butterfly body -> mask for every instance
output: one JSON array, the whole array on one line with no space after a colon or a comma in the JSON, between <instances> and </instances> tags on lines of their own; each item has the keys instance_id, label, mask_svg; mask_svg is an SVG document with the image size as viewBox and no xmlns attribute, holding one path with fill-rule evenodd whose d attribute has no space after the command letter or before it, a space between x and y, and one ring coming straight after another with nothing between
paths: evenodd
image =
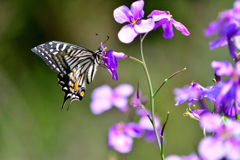
<instances>
[{"instance_id":1,"label":"butterfly body","mask_svg":"<svg viewBox=\"0 0 240 160\"><path fill-rule=\"evenodd\" d=\"M51 69L59 73L58 76L58 82L62 88L62 90L65 93L62 108L64 107L66 101L70 98L70 103L75 100L81 101L85 92L86 88L86 81L89 85L92 82L97 70L97 67L100 63L100 57L101 49L94 52L82 47L68 43L55 41L50 41L52 42L47 42L40 45L32 49L32 51L41 57L47 64Z\"/></svg>"}]
</instances>

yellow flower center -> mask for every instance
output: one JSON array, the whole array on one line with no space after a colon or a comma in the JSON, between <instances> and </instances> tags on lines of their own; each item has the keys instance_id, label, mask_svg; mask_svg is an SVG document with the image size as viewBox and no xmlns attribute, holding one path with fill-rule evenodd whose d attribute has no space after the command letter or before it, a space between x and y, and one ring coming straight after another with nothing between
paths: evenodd
<instances>
[{"instance_id":1,"label":"yellow flower center","mask_svg":"<svg viewBox=\"0 0 240 160\"><path fill-rule=\"evenodd\" d=\"M133 19L131 21L132 26L133 24L134 26L137 22L137 20Z\"/></svg>"}]
</instances>

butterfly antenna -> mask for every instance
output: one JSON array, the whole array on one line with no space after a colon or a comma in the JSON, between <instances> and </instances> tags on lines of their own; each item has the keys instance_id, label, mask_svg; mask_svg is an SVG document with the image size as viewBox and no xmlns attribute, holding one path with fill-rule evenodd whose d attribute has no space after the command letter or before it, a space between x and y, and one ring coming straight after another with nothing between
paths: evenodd
<instances>
[{"instance_id":1,"label":"butterfly antenna","mask_svg":"<svg viewBox=\"0 0 240 160\"><path fill-rule=\"evenodd\" d=\"M108 41L110 37L108 35L107 38L103 43L103 44L107 42Z\"/></svg>"},{"instance_id":2,"label":"butterfly antenna","mask_svg":"<svg viewBox=\"0 0 240 160\"><path fill-rule=\"evenodd\" d=\"M96 32L97 40L97 44L99 41L99 36Z\"/></svg>"}]
</instances>

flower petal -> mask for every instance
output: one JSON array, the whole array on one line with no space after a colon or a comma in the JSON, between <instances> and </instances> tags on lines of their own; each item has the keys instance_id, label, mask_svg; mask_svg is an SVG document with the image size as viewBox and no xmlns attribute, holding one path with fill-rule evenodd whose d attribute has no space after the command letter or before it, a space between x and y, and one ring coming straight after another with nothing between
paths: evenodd
<instances>
[{"instance_id":1,"label":"flower petal","mask_svg":"<svg viewBox=\"0 0 240 160\"><path fill-rule=\"evenodd\" d=\"M168 22L164 23L162 26L164 32L162 36L165 38L169 39L173 37L174 36L172 24L169 20Z\"/></svg>"},{"instance_id":2,"label":"flower petal","mask_svg":"<svg viewBox=\"0 0 240 160\"><path fill-rule=\"evenodd\" d=\"M107 110L108 110L112 107L112 103L110 99L109 100L107 99L97 99L99 100L95 100L91 102L90 107L91 111L95 114L100 114Z\"/></svg>"},{"instance_id":3,"label":"flower petal","mask_svg":"<svg viewBox=\"0 0 240 160\"><path fill-rule=\"evenodd\" d=\"M134 28L133 28L131 24L123 26L119 32L118 31L118 36L119 40L123 43L127 43L127 44L132 42L139 33L136 32Z\"/></svg>"},{"instance_id":4,"label":"flower petal","mask_svg":"<svg viewBox=\"0 0 240 160\"><path fill-rule=\"evenodd\" d=\"M234 36L235 45L239 50L240 48L240 36Z\"/></svg>"},{"instance_id":5,"label":"flower petal","mask_svg":"<svg viewBox=\"0 0 240 160\"><path fill-rule=\"evenodd\" d=\"M127 107L128 99L121 97L117 97L113 99L113 105L115 106L123 112L126 112L128 108Z\"/></svg>"},{"instance_id":6,"label":"flower petal","mask_svg":"<svg viewBox=\"0 0 240 160\"><path fill-rule=\"evenodd\" d=\"M220 76L226 75L227 76L231 76L233 73L233 68L230 62L226 61L221 61L223 62L217 61L212 61L211 66L214 70L217 75Z\"/></svg>"},{"instance_id":7,"label":"flower petal","mask_svg":"<svg viewBox=\"0 0 240 160\"><path fill-rule=\"evenodd\" d=\"M172 16L170 15L168 15L166 11L164 11L154 10L154 12L153 10L149 16L148 14L148 18L151 17L152 17L154 21L158 21L162 19L162 17L167 17L165 16L170 17Z\"/></svg>"},{"instance_id":8,"label":"flower petal","mask_svg":"<svg viewBox=\"0 0 240 160\"><path fill-rule=\"evenodd\" d=\"M199 142L198 151L200 155L201 158L202 156L202 159L211 160L218 160L224 157L226 153L226 149L223 142L222 143L222 139L218 138L211 137L207 137L203 139Z\"/></svg>"},{"instance_id":9,"label":"flower petal","mask_svg":"<svg viewBox=\"0 0 240 160\"><path fill-rule=\"evenodd\" d=\"M131 122L129 123L128 123L124 126L124 130L127 134L128 135L131 137L136 138L134 137L138 137L138 138L142 136L143 135L143 131L139 126L138 124Z\"/></svg>"},{"instance_id":10,"label":"flower petal","mask_svg":"<svg viewBox=\"0 0 240 160\"><path fill-rule=\"evenodd\" d=\"M227 39L219 38L217 38L217 39L210 42L209 41L209 46L212 51L213 49L227 45L228 43Z\"/></svg>"},{"instance_id":11,"label":"flower petal","mask_svg":"<svg viewBox=\"0 0 240 160\"><path fill-rule=\"evenodd\" d=\"M239 76L240 76L240 63L239 60L236 64L235 73L236 74Z\"/></svg>"},{"instance_id":12,"label":"flower petal","mask_svg":"<svg viewBox=\"0 0 240 160\"><path fill-rule=\"evenodd\" d=\"M235 160L239 159L240 155L240 143L238 142L234 139L230 139L225 142L225 147L227 151L227 155L226 158L229 159Z\"/></svg>"},{"instance_id":13,"label":"flower petal","mask_svg":"<svg viewBox=\"0 0 240 160\"><path fill-rule=\"evenodd\" d=\"M233 7L233 14L234 12L233 16L238 20L240 19L240 1L235 1Z\"/></svg>"},{"instance_id":14,"label":"flower petal","mask_svg":"<svg viewBox=\"0 0 240 160\"><path fill-rule=\"evenodd\" d=\"M144 117L143 115L139 121L139 125L142 129L149 130L153 130L153 128L152 124L149 119L148 116L145 115ZM160 121L159 120L155 115L154 119L155 117L155 125L158 130L158 127L160 127Z\"/></svg>"},{"instance_id":15,"label":"flower petal","mask_svg":"<svg viewBox=\"0 0 240 160\"><path fill-rule=\"evenodd\" d=\"M226 122L225 126L226 132L231 133L229 134L240 135L240 122L237 120L228 119Z\"/></svg>"},{"instance_id":16,"label":"flower petal","mask_svg":"<svg viewBox=\"0 0 240 160\"><path fill-rule=\"evenodd\" d=\"M186 36L190 35L189 31L187 29L184 25L179 22L175 21L173 18L170 20L173 25L174 25L177 30L182 31L180 32Z\"/></svg>"},{"instance_id":17,"label":"flower petal","mask_svg":"<svg viewBox=\"0 0 240 160\"><path fill-rule=\"evenodd\" d=\"M127 97L131 95L133 93L134 89L131 85L127 84L122 84L120 85L113 90L114 97L115 96L120 97L118 96L123 97Z\"/></svg>"},{"instance_id":18,"label":"flower petal","mask_svg":"<svg viewBox=\"0 0 240 160\"><path fill-rule=\"evenodd\" d=\"M117 151L121 153L127 153L131 151L133 142L133 139L128 136L124 135L120 135L115 138L113 148Z\"/></svg>"},{"instance_id":19,"label":"flower petal","mask_svg":"<svg viewBox=\"0 0 240 160\"><path fill-rule=\"evenodd\" d=\"M152 30L153 30L153 29L155 25L155 24L152 18L150 18L146 20L141 20L136 24L134 26L135 31L138 33L146 33Z\"/></svg>"},{"instance_id":20,"label":"flower petal","mask_svg":"<svg viewBox=\"0 0 240 160\"><path fill-rule=\"evenodd\" d=\"M124 6L121 6L115 9L113 13L113 18L114 16L115 21L121 24L127 22L131 23L131 20L132 14L130 10L127 6L123 5Z\"/></svg>"},{"instance_id":21,"label":"flower petal","mask_svg":"<svg viewBox=\"0 0 240 160\"><path fill-rule=\"evenodd\" d=\"M211 22L206 28L204 31L204 35L207 37L213 36L212 35L217 33L221 24L221 21L220 20L216 20L216 21Z\"/></svg>"},{"instance_id":22,"label":"flower petal","mask_svg":"<svg viewBox=\"0 0 240 160\"><path fill-rule=\"evenodd\" d=\"M165 160L182 160L182 158L180 156L176 155L171 155L167 157L166 156Z\"/></svg>"},{"instance_id":23,"label":"flower petal","mask_svg":"<svg viewBox=\"0 0 240 160\"><path fill-rule=\"evenodd\" d=\"M206 114L202 115L202 117L200 121L200 123L201 127L206 129L207 132L218 132L218 131L220 132L223 127L222 120L221 116L217 114L205 113Z\"/></svg>"},{"instance_id":24,"label":"flower petal","mask_svg":"<svg viewBox=\"0 0 240 160\"><path fill-rule=\"evenodd\" d=\"M131 6L131 10L133 17L134 21L135 20L141 19L144 15L143 6L144 8L144 1L143 0L139 0L134 2L133 2Z\"/></svg>"},{"instance_id":25,"label":"flower petal","mask_svg":"<svg viewBox=\"0 0 240 160\"><path fill-rule=\"evenodd\" d=\"M110 86L106 85L102 85L104 86L101 86L97 88L93 91L91 96L93 100L100 99L110 99L108 98L112 97L113 92Z\"/></svg>"},{"instance_id":26,"label":"flower petal","mask_svg":"<svg viewBox=\"0 0 240 160\"><path fill-rule=\"evenodd\" d=\"M123 129L124 125L125 124L119 123L117 124L116 124L109 129L108 140L108 146L111 147L112 147L117 151L121 153L127 153L131 151L133 140L130 136L126 135Z\"/></svg>"},{"instance_id":27,"label":"flower petal","mask_svg":"<svg viewBox=\"0 0 240 160\"><path fill-rule=\"evenodd\" d=\"M126 55L122 52L113 52L113 54L116 58L121 59L123 59L127 57L127 55Z\"/></svg>"}]
</instances>

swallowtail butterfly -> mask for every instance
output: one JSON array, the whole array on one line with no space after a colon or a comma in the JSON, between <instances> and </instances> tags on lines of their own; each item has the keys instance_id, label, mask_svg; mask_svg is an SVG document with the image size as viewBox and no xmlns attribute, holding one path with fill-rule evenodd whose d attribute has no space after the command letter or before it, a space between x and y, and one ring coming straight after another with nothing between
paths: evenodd
<instances>
[{"instance_id":1,"label":"swallowtail butterfly","mask_svg":"<svg viewBox=\"0 0 240 160\"><path fill-rule=\"evenodd\" d=\"M32 49L32 51L42 58L52 70L59 73L58 76L58 82L62 88L62 90L65 93L62 108L63 110L66 100L70 99L68 107L69 108L70 103L75 100L82 101L86 88L86 81L89 85L92 82L97 70L97 67L100 63L100 57L99 53L101 53L101 48L94 52L82 47L68 43L56 41L50 41L52 42L47 42L40 45Z\"/></svg>"}]
</instances>

